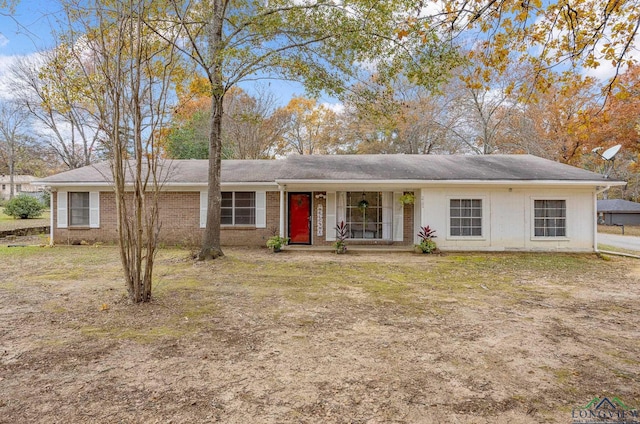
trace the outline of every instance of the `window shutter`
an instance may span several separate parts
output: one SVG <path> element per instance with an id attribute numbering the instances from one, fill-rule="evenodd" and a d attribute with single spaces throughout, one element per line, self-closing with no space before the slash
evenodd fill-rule
<path id="1" fill-rule="evenodd" d="M 404 204 L 400 200 L 400 198 L 403 194 L 403 192 L 394 192 L 393 195 L 393 241 L 403 241 L 403 225 L 404 217 L 403 219 Z M 384 212 L 383 215 L 384 218 Z"/>
<path id="2" fill-rule="evenodd" d="M 57 194 L 57 228 L 68 228 L 68 212 L 67 195 L 67 191 L 58 191 Z"/>
<path id="3" fill-rule="evenodd" d="M 336 221 L 336 225 L 343 221 L 347 222 L 346 221 L 346 212 L 347 196 L 347 192 L 337 192 L 336 195 L 337 200 Z"/>
<path id="4" fill-rule="evenodd" d="M 201 191 L 200 194 L 200 228 L 205 228 L 206 226 L 207 213 L 208 197 L 208 191 Z"/>
<path id="5" fill-rule="evenodd" d="M 336 219 L 336 192 L 326 192 L 326 226 L 325 224 L 326 235 L 325 239 L 328 241 L 336 241 L 336 233 L 335 228 L 337 224 Z"/>
<path id="6" fill-rule="evenodd" d="M 89 207 L 90 211 L 89 216 L 89 223 L 90 228 L 100 228 L 100 192 L 89 192 Z"/>
<path id="7" fill-rule="evenodd" d="M 385 240 L 391 240 L 393 235 L 392 233 L 393 227 L 394 218 L 393 213 L 393 192 L 381 192 L 382 202 L 382 238 Z"/>
<path id="8" fill-rule="evenodd" d="M 266 191 L 255 191 L 255 224 L 256 228 L 266 228 Z"/>

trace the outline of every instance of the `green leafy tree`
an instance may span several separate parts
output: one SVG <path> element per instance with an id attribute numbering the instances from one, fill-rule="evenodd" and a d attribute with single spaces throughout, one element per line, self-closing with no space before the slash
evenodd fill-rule
<path id="1" fill-rule="evenodd" d="M 324 90 L 332 95 L 342 95 L 347 84 L 364 72 L 368 73 L 371 69 L 357 64 L 366 64 L 378 68 L 380 74 L 390 78 L 401 73 L 428 86 L 435 86 L 446 78 L 451 63 L 457 60 L 456 48 L 439 38 L 436 31 L 423 26 L 419 27 L 402 26 L 412 17 L 420 13 L 420 1 L 396 0 L 356 0 L 348 2 L 277 0 L 264 1 L 240 0 L 181 1 L 173 0 L 173 17 L 185 35 L 181 48 L 200 66 L 210 83 L 211 107 L 211 122 L 209 136 L 209 189 L 206 228 L 199 255 L 200 259 L 214 258 L 223 254 L 220 245 L 220 166 L 222 155 L 222 125 L 225 95 L 242 81 L 259 78 L 282 78 L 302 82 L 312 95 Z"/>

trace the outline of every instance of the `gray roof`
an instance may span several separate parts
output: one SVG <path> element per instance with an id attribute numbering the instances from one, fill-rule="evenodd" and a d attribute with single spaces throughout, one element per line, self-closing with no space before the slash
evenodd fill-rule
<path id="1" fill-rule="evenodd" d="M 221 172 L 221 178 L 223 182 L 274 182 L 279 175 L 284 162 L 280 160 L 224 160 Z M 208 160 L 168 160 L 162 162 L 159 174 L 161 181 L 184 184 L 207 184 Z M 67 183 L 71 184 L 76 183 L 96 183 L 100 184 L 110 182 L 112 179 L 108 161 L 68 171 L 42 179 L 41 183 L 57 185 Z"/>
<path id="2" fill-rule="evenodd" d="M 282 176 L 280 180 L 426 180 L 435 181 L 458 180 L 517 180 L 521 181 L 536 180 L 605 181 L 602 175 L 567 165 L 529 155 L 342 155 L 324 156 L 316 155 L 314 156 L 291 156 L 287 158 L 286 176 Z"/>
<path id="3" fill-rule="evenodd" d="M 640 213 L 640 203 L 619 199 L 607 199 L 603 200 L 597 200 L 597 212 L 612 213 L 612 212 L 619 213 Z"/>
<path id="4" fill-rule="evenodd" d="M 494 155 L 476 156 L 454 155 L 310 155 L 304 156 L 297 155 L 277 160 L 222 160 L 221 178 L 223 183 L 258 183 L 282 181 L 409 181 L 565 181 L 603 183 L 624 183 L 606 179 L 600 174 L 529 155 Z M 208 160 L 169 160 L 163 163 L 162 181 L 175 184 L 207 184 Z M 40 180 L 42 184 L 58 185 L 78 183 L 95 183 L 102 184 L 111 180 L 108 162 L 104 162 L 51 176 Z"/>

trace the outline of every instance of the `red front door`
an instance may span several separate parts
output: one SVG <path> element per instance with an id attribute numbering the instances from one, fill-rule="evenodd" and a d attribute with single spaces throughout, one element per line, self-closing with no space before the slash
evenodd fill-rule
<path id="1" fill-rule="evenodd" d="M 289 193 L 288 201 L 289 209 L 289 243 L 296 244 L 311 244 L 311 193 Z"/>

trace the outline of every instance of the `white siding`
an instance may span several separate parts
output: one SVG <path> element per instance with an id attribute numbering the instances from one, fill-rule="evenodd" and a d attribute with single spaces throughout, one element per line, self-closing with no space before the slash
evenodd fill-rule
<path id="1" fill-rule="evenodd" d="M 568 189 L 547 187 L 537 188 L 484 187 L 470 188 L 426 188 L 421 190 L 420 226 L 428 225 L 437 231 L 435 241 L 441 250 L 487 250 L 500 251 L 504 250 L 577 251 L 593 251 L 595 239 L 594 228 L 595 213 L 593 200 L 594 192 L 588 188 L 572 188 Z M 449 198 L 483 198 L 483 237 L 449 237 L 448 232 Z M 542 238 L 533 236 L 533 199 L 566 199 L 567 217 L 567 237 Z"/>

